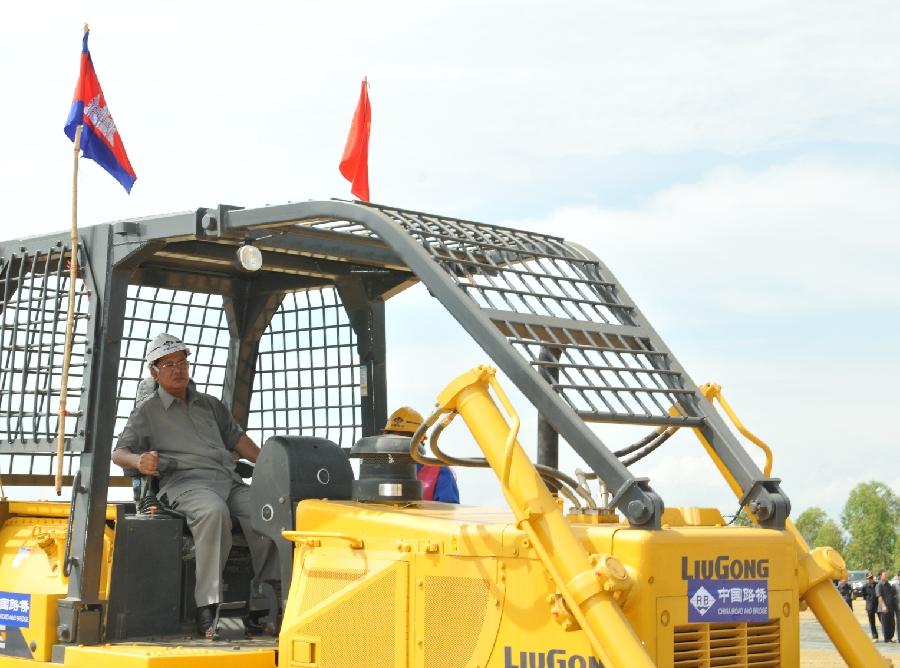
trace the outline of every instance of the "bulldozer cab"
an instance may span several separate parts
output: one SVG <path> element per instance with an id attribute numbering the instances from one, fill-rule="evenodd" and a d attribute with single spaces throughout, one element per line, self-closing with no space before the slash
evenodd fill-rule
<path id="1" fill-rule="evenodd" d="M 133 480 L 110 467 L 110 452 L 134 404 L 147 370 L 143 359 L 147 341 L 162 331 L 180 337 L 192 350 L 192 377 L 198 390 L 219 397 L 257 442 L 290 451 L 296 439 L 327 442 L 345 450 L 380 431 L 388 415 L 385 301 L 420 282 L 518 389 L 539 414 L 538 447 L 544 465 L 552 467 L 557 440 L 562 437 L 610 492 L 608 511 L 618 510 L 627 528 L 656 532 L 663 524 L 664 503 L 647 479 L 637 478 L 597 436 L 590 423 L 643 425 L 658 437 L 671 428 L 695 429 L 744 506 L 762 527 L 783 531 L 791 507 L 777 480 L 763 474 L 603 262 L 586 248 L 554 236 L 368 203 L 337 201 L 313 201 L 250 209 L 227 205 L 100 225 L 82 230 L 77 248 L 70 248 L 67 233 L 0 242 L 0 478 L 5 486 L 49 487 L 55 464 L 57 421 L 65 420 L 64 470 L 72 501 L 61 510 L 42 509 L 64 523 L 54 553 L 65 592 L 54 599 L 59 615 L 37 645 L 98 642 L 135 635 L 117 627 L 112 600 L 127 577 L 109 555 L 128 551 L 126 536 L 137 545 L 182 544 L 180 530 L 163 522 L 128 523 L 134 508 L 108 501 L 111 486 L 131 487 Z M 69 259 L 78 253 L 74 338 L 67 387 L 70 410 L 58 416 Z M 178 618 L 188 604 L 180 599 L 153 612 Z M 10 519 L 35 510 L 7 501 L 0 514 Z M 174 553 L 165 569 L 178 574 L 182 555 Z M 236 573 L 248 572 L 244 562 L 233 565 Z"/>

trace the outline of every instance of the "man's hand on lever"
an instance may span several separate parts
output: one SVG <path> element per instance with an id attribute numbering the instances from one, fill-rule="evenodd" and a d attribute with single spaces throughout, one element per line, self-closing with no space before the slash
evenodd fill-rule
<path id="1" fill-rule="evenodd" d="M 154 476 L 158 475 L 159 455 L 158 451 L 151 451 L 138 454 L 135 468 L 143 475 L 149 475 Z"/>

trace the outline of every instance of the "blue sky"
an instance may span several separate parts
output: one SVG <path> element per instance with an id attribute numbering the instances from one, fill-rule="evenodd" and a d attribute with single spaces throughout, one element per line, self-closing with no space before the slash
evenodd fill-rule
<path id="1" fill-rule="evenodd" d="M 82 225 L 225 203 L 249 206 L 350 195 L 336 169 L 363 74 L 370 77 L 373 115 L 370 168 L 373 201 L 559 234 L 590 247 L 609 265 L 696 381 L 719 381 L 742 418 L 776 450 L 776 471 L 797 510 L 819 504 L 835 517 L 854 483 L 878 477 L 900 491 L 894 419 L 900 324 L 900 235 L 896 221 L 900 188 L 900 7 L 891 2 L 697 2 L 680 3 L 538 2 L 377 3 L 161 2 L 135 9 L 122 3 L 67 3 L 52 10 L 22 2 L 0 10 L 9 29 L 0 47 L 0 61 L 7 97 L 0 114 L 6 132 L 0 167 L 6 228 L 45 232 L 68 226 L 71 146 L 61 133 L 76 75 L 82 22 L 89 21 L 94 62 L 138 177 L 131 197 L 95 165 L 84 163 L 81 179 Z M 413 292 L 392 303 L 391 390 L 396 402 L 426 406 L 452 376 L 484 360 L 440 314 L 420 318 L 428 296 Z M 639 467 L 671 504 L 717 505 L 730 510 L 730 496 L 690 439 L 676 440 Z M 467 499 L 499 504 L 499 495 L 468 471 L 460 481 Z M 410 337 L 410 321 L 428 332 Z"/>

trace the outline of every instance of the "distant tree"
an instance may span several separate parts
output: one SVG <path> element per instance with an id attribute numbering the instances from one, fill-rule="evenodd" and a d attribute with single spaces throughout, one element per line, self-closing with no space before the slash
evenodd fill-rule
<path id="1" fill-rule="evenodd" d="M 886 484 L 876 481 L 858 484 L 851 492 L 841 514 L 841 522 L 848 535 L 848 544 L 844 555 L 850 569 L 872 569 L 887 568 L 895 560 L 896 533 L 900 512 L 900 500 Z"/>
<path id="2" fill-rule="evenodd" d="M 834 520 L 827 518 L 821 526 L 814 539 L 810 544 L 811 547 L 829 546 L 837 550 L 843 554 L 846 548 L 846 544 L 844 539 L 842 530 Z"/>
<path id="3" fill-rule="evenodd" d="M 806 510 L 797 517 L 795 524 L 797 530 L 811 547 L 815 546 L 815 539 L 821 528 L 828 518 L 824 510 L 818 507 L 813 506 Z"/>
<path id="4" fill-rule="evenodd" d="M 737 526 L 754 526 L 752 521 L 743 508 L 742 507 L 731 522 L 732 525 Z"/>

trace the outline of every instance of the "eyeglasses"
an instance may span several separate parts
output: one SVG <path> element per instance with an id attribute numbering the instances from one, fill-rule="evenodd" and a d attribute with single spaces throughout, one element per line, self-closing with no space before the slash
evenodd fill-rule
<path id="1" fill-rule="evenodd" d="M 158 369 L 169 370 L 176 369 L 188 369 L 189 365 L 189 361 L 185 359 L 175 362 L 167 362 L 160 364 L 156 365 Z"/>

